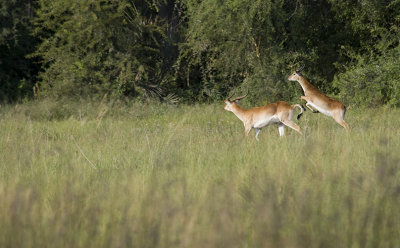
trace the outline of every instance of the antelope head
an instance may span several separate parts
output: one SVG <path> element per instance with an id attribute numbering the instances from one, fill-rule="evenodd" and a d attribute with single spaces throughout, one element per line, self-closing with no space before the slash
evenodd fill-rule
<path id="1" fill-rule="evenodd" d="M 302 77 L 301 71 L 304 69 L 305 65 L 303 64 L 300 68 L 294 71 L 288 78 L 289 81 L 297 81 L 301 78 L 299 77 Z"/>
<path id="2" fill-rule="evenodd" d="M 233 99 L 230 98 L 232 97 L 234 93 L 226 99 L 224 101 L 226 105 L 225 105 L 224 109 L 228 111 L 232 111 L 233 106 L 237 104 L 240 100 L 244 98 L 249 94 L 249 89 L 247 93 L 248 94 L 242 95 L 244 96 L 237 97 Z"/>

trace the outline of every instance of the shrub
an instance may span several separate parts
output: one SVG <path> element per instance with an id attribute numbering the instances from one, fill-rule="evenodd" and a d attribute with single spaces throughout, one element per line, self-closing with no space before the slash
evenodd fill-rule
<path id="1" fill-rule="evenodd" d="M 357 64 L 350 67 L 343 73 L 334 78 L 334 86 L 340 90 L 340 96 L 346 103 L 361 106 L 375 106 L 385 104 L 392 106 L 400 106 L 400 46 L 374 59 L 360 58 Z"/>

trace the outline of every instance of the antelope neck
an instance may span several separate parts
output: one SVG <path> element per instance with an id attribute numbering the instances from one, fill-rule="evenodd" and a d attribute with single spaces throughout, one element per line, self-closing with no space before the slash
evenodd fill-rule
<path id="1" fill-rule="evenodd" d="M 232 111 L 242 122 L 243 120 L 243 115 L 244 115 L 246 110 L 235 103 L 233 104 L 232 105 Z"/>
<path id="2" fill-rule="evenodd" d="M 303 89 L 303 90 L 305 94 L 306 90 L 313 88 L 315 88 L 303 77 L 301 77 L 298 81 Z"/>

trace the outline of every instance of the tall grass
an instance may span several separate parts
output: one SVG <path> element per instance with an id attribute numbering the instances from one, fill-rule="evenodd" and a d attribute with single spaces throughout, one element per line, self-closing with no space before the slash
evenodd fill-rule
<path id="1" fill-rule="evenodd" d="M 259 143 L 254 139 L 254 131 L 245 139 L 243 125 L 232 113 L 224 111 L 222 105 L 171 106 L 157 104 L 121 103 L 59 103 L 44 101 L 15 106 L 2 106 L 0 110 L 0 247 L 400 247 L 400 127 L 400 111 L 396 109 L 350 109 L 346 118 L 352 129 L 348 134 L 330 118 L 308 112 L 298 122 L 305 132 L 303 136 L 287 129 L 285 138 L 279 138 L 277 127 L 271 126 L 261 130 Z"/>

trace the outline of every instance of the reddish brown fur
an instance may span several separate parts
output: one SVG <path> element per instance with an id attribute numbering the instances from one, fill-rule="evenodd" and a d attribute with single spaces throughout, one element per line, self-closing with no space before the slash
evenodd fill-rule
<path id="1" fill-rule="evenodd" d="M 349 130 L 349 126 L 344 120 L 344 116 L 346 111 L 346 107 L 340 102 L 327 96 L 321 92 L 315 87 L 308 82 L 306 78 L 302 76 L 299 72 L 295 71 L 288 78 L 288 80 L 293 81 L 298 81 L 303 89 L 305 96 L 301 96 L 301 103 L 303 99 L 307 102 L 306 106 L 314 112 L 310 107 L 310 105 L 315 108 L 317 107 L 319 111 L 325 114 L 333 117 L 336 122 L 342 126 L 347 130 Z"/>
<path id="2" fill-rule="evenodd" d="M 245 127 L 245 133 L 247 136 L 252 128 L 257 128 L 256 139 L 260 129 L 264 127 L 271 124 L 277 124 L 281 126 L 283 124 L 301 133 L 301 128 L 291 120 L 293 116 L 293 111 L 296 106 L 300 108 L 302 113 L 303 111 L 300 105 L 296 104 L 295 105 L 291 105 L 283 101 L 266 105 L 266 106 L 252 108 L 250 109 L 245 109 L 241 107 L 237 104 L 237 99 L 234 101 L 228 99 L 224 101 L 226 102 L 225 110 L 231 111 L 240 119 L 241 119 Z M 283 131 L 280 131 L 281 135 L 283 135 Z"/>

